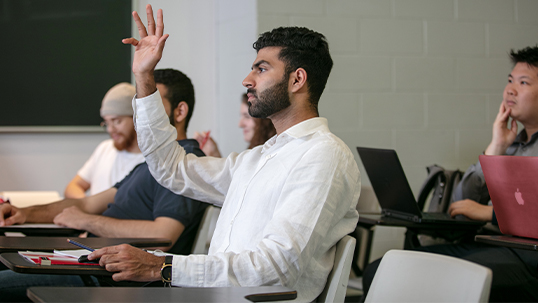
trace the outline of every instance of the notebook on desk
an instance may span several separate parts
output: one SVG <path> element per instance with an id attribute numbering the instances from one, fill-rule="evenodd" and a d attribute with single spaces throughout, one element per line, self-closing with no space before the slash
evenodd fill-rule
<path id="1" fill-rule="evenodd" d="M 482 225 L 485 223 L 483 222 L 471 220 L 464 217 L 458 218 L 451 218 L 447 213 L 434 213 L 422 212 L 419 208 L 417 203 L 397 155 L 395 150 L 357 147 L 358 152 L 369 178 L 383 212 L 384 216 L 391 217 L 421 223 L 465 224 Z"/>
<path id="2" fill-rule="evenodd" d="M 481 155 L 479 158 L 492 203 L 495 211 L 500 230 L 504 234 L 538 239 L 538 157 L 510 156 L 489 156 Z"/>

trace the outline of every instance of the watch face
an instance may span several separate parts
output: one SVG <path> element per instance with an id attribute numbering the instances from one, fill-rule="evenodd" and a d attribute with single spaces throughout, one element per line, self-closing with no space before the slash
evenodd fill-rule
<path id="1" fill-rule="evenodd" d="M 165 261 L 161 269 L 161 278 L 163 282 L 167 283 L 171 282 L 172 265 L 173 257 L 174 256 L 167 256 L 165 259 Z"/>
<path id="2" fill-rule="evenodd" d="M 171 280 L 171 278 L 172 266 L 167 264 L 162 270 L 162 277 L 165 282 L 170 282 Z"/>

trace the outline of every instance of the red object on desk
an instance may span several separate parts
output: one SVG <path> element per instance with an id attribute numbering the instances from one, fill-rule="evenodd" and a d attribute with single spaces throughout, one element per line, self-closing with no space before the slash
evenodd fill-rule
<path id="1" fill-rule="evenodd" d="M 99 264 L 90 262 L 84 263 L 78 262 L 78 259 L 73 257 L 63 256 L 57 254 L 42 252 L 19 252 L 19 254 L 27 260 L 35 264 L 42 264 L 43 266 L 52 265 L 95 265 L 99 266 Z M 50 261 L 50 265 L 49 263 L 45 261 Z M 43 265 L 42 260 L 44 263 Z"/>

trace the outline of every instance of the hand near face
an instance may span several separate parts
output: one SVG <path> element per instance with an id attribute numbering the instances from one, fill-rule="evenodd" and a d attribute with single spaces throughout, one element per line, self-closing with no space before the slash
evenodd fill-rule
<path id="1" fill-rule="evenodd" d="M 501 155 L 505 154 L 506 150 L 512 143 L 515 139 L 517 135 L 518 125 L 516 120 L 512 119 L 511 124 L 509 121 L 511 109 L 506 107 L 502 101 L 496 118 L 493 124 L 493 133 L 492 140 L 485 152 L 486 155 Z M 508 126 L 510 123 L 511 126 L 509 130 Z"/>
<path id="2" fill-rule="evenodd" d="M 8 226 L 16 224 L 21 224 L 26 222 L 26 215 L 19 209 L 18 208 L 13 206 L 9 203 L 4 203 L 0 204 L 0 226 Z"/>
<path id="3" fill-rule="evenodd" d="M 203 132 L 201 133 L 195 132 L 193 138 L 197 140 L 200 146 L 200 147 L 206 156 L 218 157 L 222 157 L 221 156 L 220 152 L 216 143 L 210 135 L 206 140 L 207 134 L 207 132 Z"/>
<path id="4" fill-rule="evenodd" d="M 493 207 L 491 206 L 483 205 L 469 199 L 457 201 L 451 204 L 447 212 L 453 217 L 457 215 L 463 215 L 471 219 L 481 221 L 492 221 Z"/>
<path id="5" fill-rule="evenodd" d="M 122 245 L 106 247 L 93 252 L 87 257 L 91 260 L 100 258 L 99 264 L 104 267 L 110 272 L 115 272 L 112 277 L 114 281 L 138 281 L 142 282 L 157 281 L 161 280 L 160 271 L 166 257 L 159 257 L 132 246 L 123 243 Z"/>
<path id="6" fill-rule="evenodd" d="M 83 229 L 83 222 L 89 219 L 90 215 L 84 212 L 75 206 L 71 206 L 64 209 L 53 219 L 53 222 L 58 225 L 64 226 L 77 229 Z"/>
<path id="7" fill-rule="evenodd" d="M 153 75 L 153 71 L 160 60 L 161 59 L 166 39 L 168 38 L 168 34 L 163 35 L 164 27 L 162 10 L 159 9 L 157 13 L 157 23 L 155 23 L 152 7 L 148 4 L 146 7 L 146 11 L 148 23 L 147 31 L 137 12 L 133 12 L 133 18 L 137 26 L 141 40 L 139 41 L 134 38 L 122 39 L 123 44 L 130 44 L 135 46 L 135 50 L 132 70 L 135 76 L 142 75 Z"/>

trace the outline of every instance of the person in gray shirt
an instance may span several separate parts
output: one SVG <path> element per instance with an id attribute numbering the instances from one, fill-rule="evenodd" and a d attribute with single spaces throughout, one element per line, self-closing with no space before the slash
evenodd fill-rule
<path id="1" fill-rule="evenodd" d="M 538 156 L 538 144 L 536 144 L 538 136 L 538 83 L 534 83 L 538 69 L 538 46 L 528 47 L 518 51 L 512 51 L 510 55 L 514 68 L 508 76 L 508 82 L 504 91 L 498 114 L 493 124 L 493 135 L 490 143 L 484 152 L 485 155 Z M 464 215 L 472 219 L 484 221 L 493 221 L 493 207 L 489 205 L 490 198 L 480 163 L 478 162 L 469 167 L 454 192 L 453 201 L 448 210 L 451 215 Z M 517 121 L 523 125 L 523 129 L 518 133 Z"/>

